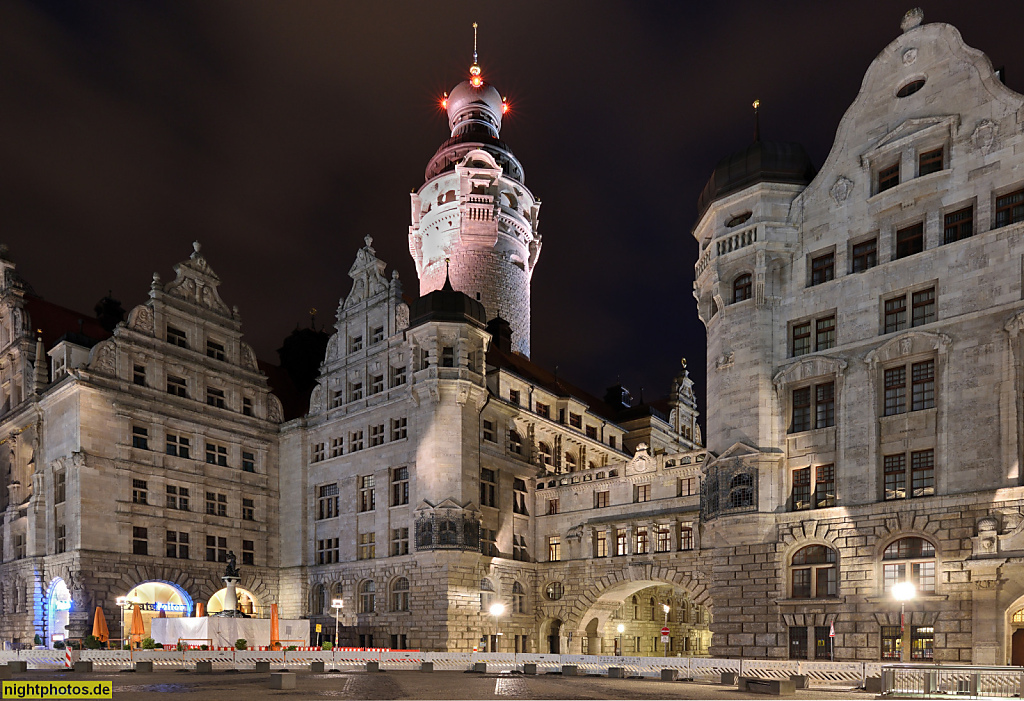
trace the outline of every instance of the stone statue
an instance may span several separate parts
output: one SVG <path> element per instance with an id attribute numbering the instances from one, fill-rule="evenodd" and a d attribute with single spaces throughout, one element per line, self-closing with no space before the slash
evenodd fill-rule
<path id="1" fill-rule="evenodd" d="M 239 571 L 237 567 L 237 559 L 233 551 L 229 551 L 227 555 L 227 562 L 224 577 L 230 577 L 239 578 Z"/>

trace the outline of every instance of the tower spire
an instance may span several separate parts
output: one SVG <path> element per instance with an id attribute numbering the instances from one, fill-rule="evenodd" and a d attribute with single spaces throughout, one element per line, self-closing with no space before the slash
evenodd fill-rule
<path id="1" fill-rule="evenodd" d="M 759 99 L 755 99 L 752 104 L 754 111 L 755 120 L 754 139 L 755 144 L 760 141 L 759 120 L 759 109 L 760 103 Z"/>
<path id="2" fill-rule="evenodd" d="M 473 63 L 470 68 L 470 83 L 474 88 L 478 88 L 482 86 L 483 82 L 481 75 L 481 69 L 478 62 L 477 45 L 477 33 L 478 25 L 475 21 L 473 24 L 474 36 Z"/>
<path id="3" fill-rule="evenodd" d="M 474 30 L 474 37 L 473 60 L 474 65 L 478 64 L 477 45 L 477 33 L 478 25 L 475 21 L 472 26 Z"/>

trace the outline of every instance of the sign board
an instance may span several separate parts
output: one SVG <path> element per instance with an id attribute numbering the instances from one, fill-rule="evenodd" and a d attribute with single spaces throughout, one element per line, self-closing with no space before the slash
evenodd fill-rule
<path id="1" fill-rule="evenodd" d="M 669 643 L 671 638 L 667 635 L 662 635 L 661 638 L 661 642 L 664 643 Z"/>
<path id="2" fill-rule="evenodd" d="M 670 635 L 670 629 L 666 626 L 661 629 L 661 634 L 662 636 L 666 636 Z"/>
<path id="3" fill-rule="evenodd" d="M 320 624 L 316 624 L 316 628 L 315 632 L 317 633 L 321 633 L 322 631 L 322 625 Z"/>

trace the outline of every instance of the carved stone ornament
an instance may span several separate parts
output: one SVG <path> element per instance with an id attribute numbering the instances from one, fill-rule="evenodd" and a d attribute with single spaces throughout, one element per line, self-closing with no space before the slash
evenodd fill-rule
<path id="1" fill-rule="evenodd" d="M 902 60 L 904 65 L 909 66 L 916 62 L 918 54 L 918 50 L 915 48 L 909 48 L 904 52 L 902 56 Z"/>
<path id="2" fill-rule="evenodd" d="M 221 280 L 212 269 L 200 252 L 201 246 L 198 242 L 193 242 L 194 250 L 189 259 L 174 266 L 176 279 L 166 285 L 164 292 L 168 294 L 227 316 L 231 316 L 230 310 L 220 297 L 217 289 Z M 154 285 L 159 279 L 154 275 Z"/>
<path id="3" fill-rule="evenodd" d="M 267 398 L 268 412 L 268 420 L 272 422 L 279 423 L 283 422 L 283 409 L 280 401 L 274 394 L 269 394 Z"/>
<path id="4" fill-rule="evenodd" d="M 840 176 L 833 185 L 830 190 L 830 195 L 837 205 L 843 204 L 847 199 L 851 193 L 853 188 L 853 182 L 844 176 Z"/>
<path id="5" fill-rule="evenodd" d="M 135 306 L 129 316 L 128 324 L 129 328 L 139 333 L 151 336 L 155 335 L 154 322 L 154 316 L 151 308 L 146 304 Z"/>
<path id="6" fill-rule="evenodd" d="M 107 340 L 94 347 L 89 365 L 90 369 L 106 374 L 114 375 L 116 367 L 116 349 L 112 340 Z"/>
<path id="7" fill-rule="evenodd" d="M 310 400 L 309 414 L 311 415 L 320 413 L 323 409 L 323 390 L 322 385 L 317 384 L 312 392 Z"/>
<path id="8" fill-rule="evenodd" d="M 716 359 L 715 366 L 716 370 L 723 370 L 731 367 L 734 363 L 734 352 L 730 351 L 721 355 Z"/>
<path id="9" fill-rule="evenodd" d="M 256 371 L 258 370 L 258 366 L 254 351 L 251 346 L 244 342 L 240 343 L 241 357 L 241 363 L 243 367 L 249 370 Z"/>
<path id="10" fill-rule="evenodd" d="M 901 30 L 905 33 L 921 25 L 924 19 L 924 11 L 920 8 L 914 8 L 907 11 L 901 21 Z"/>
<path id="11" fill-rule="evenodd" d="M 656 468 L 656 459 L 649 454 L 649 449 L 646 443 L 641 442 L 636 447 L 634 456 L 626 466 L 626 474 L 642 473 L 652 471 Z"/>
<path id="12" fill-rule="evenodd" d="M 996 144 L 998 133 L 998 125 L 990 119 L 982 119 L 978 123 L 971 137 L 972 146 L 986 155 L 992 151 Z"/>

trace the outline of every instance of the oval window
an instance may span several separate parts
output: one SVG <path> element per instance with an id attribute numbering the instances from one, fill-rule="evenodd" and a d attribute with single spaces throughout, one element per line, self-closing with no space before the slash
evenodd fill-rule
<path id="1" fill-rule="evenodd" d="M 909 96 L 919 91 L 924 85 L 926 81 L 923 79 L 917 79 L 903 85 L 896 93 L 897 97 L 902 98 Z"/>
<path id="2" fill-rule="evenodd" d="M 560 600 L 563 596 L 564 591 L 563 586 L 560 582 L 552 582 L 547 585 L 545 592 L 546 597 L 550 600 L 555 601 Z"/>
<path id="3" fill-rule="evenodd" d="M 735 216 L 729 219 L 725 224 L 726 228 L 731 228 L 742 224 L 748 221 L 752 217 L 752 212 L 746 212 Z"/>

